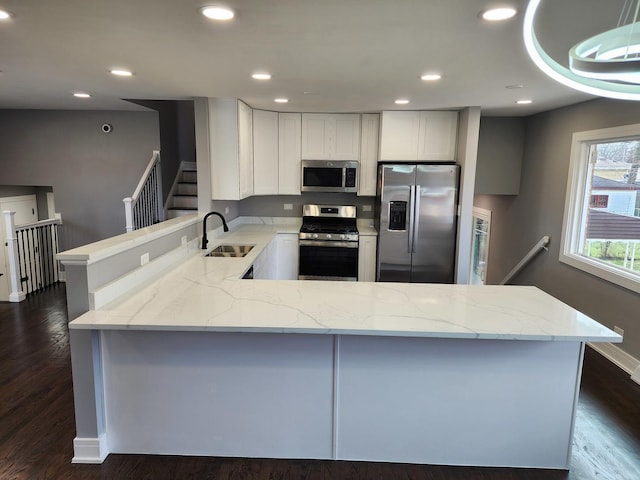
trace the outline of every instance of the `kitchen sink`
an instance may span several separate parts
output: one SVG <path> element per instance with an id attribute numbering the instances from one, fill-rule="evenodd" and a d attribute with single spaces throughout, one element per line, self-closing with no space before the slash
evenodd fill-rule
<path id="1" fill-rule="evenodd" d="M 243 257 L 247 255 L 252 249 L 255 245 L 219 245 L 204 256 L 215 257 Z"/>

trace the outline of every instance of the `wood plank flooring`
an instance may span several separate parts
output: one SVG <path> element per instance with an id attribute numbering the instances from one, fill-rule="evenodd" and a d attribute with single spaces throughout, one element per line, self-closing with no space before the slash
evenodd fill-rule
<path id="1" fill-rule="evenodd" d="M 358 480 L 363 479 L 446 480 L 640 480 L 640 386 L 631 381 L 627 375 L 591 349 L 587 349 L 575 433 L 575 444 L 570 472 L 526 469 L 456 467 L 354 462 L 125 455 L 110 455 L 102 465 L 72 465 L 72 441 L 75 434 L 72 387 L 64 283 L 30 298 L 20 304 L 0 303 L 0 480 L 76 479 L 81 480 L 106 479 L 166 480 L 173 479 L 200 480 L 304 480 Z"/>

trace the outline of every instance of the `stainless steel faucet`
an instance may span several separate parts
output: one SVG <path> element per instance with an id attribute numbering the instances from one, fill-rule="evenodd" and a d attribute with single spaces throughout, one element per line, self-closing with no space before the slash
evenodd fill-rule
<path id="1" fill-rule="evenodd" d="M 221 219 L 223 227 L 224 232 L 228 232 L 229 230 L 225 219 L 223 215 L 216 211 L 213 211 L 206 214 L 203 220 L 203 227 L 202 244 L 201 249 L 206 249 L 208 241 L 206 231 L 206 223 L 208 218 L 212 215 L 217 215 Z"/>

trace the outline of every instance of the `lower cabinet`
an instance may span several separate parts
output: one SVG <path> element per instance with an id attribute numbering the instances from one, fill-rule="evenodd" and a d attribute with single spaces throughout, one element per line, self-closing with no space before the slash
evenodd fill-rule
<path id="1" fill-rule="evenodd" d="M 296 280 L 298 276 L 298 260 L 299 258 L 298 233 L 292 234 L 280 234 L 276 235 L 276 244 L 277 252 L 275 256 L 277 259 L 276 263 L 277 265 L 275 278 L 281 280 Z"/>
<path id="2" fill-rule="evenodd" d="M 371 235 L 360 235 L 359 240 L 358 276 L 358 281 L 370 282 L 374 282 L 376 278 L 376 260 L 377 240 L 377 236 Z"/>

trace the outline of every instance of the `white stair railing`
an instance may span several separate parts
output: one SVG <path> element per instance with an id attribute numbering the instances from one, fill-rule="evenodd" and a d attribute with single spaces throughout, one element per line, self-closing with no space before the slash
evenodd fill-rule
<path id="1" fill-rule="evenodd" d="M 548 250 L 547 245 L 549 244 L 550 238 L 549 236 L 543 236 L 538 242 L 523 258 L 506 276 L 499 284 L 501 285 L 505 285 L 531 261 L 541 250 Z"/>
<path id="2" fill-rule="evenodd" d="M 26 295 L 37 292 L 60 281 L 59 263 L 55 257 L 59 251 L 58 232 L 58 226 L 62 224 L 59 218 L 51 219 L 15 226 L 15 212 L 9 211 L 3 211 L 4 217 L 8 258 L 7 257 L 10 290 L 9 301 L 14 302 L 19 302 L 25 299 Z"/>
<path id="3" fill-rule="evenodd" d="M 164 221 L 164 212 L 162 196 L 161 159 L 159 151 L 155 150 L 143 175 L 139 183 L 132 196 L 123 199 L 125 207 L 125 227 L 127 232 L 129 232 Z"/>

